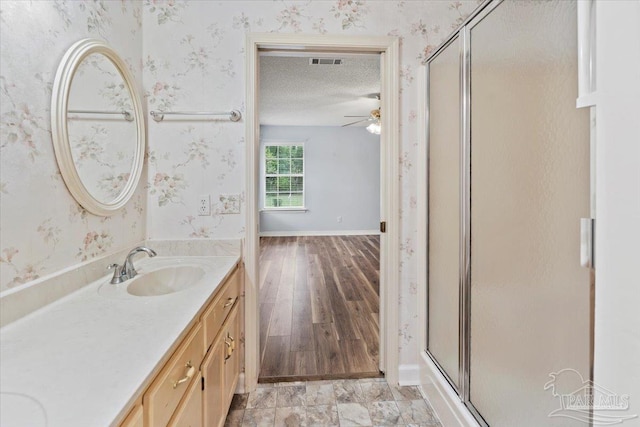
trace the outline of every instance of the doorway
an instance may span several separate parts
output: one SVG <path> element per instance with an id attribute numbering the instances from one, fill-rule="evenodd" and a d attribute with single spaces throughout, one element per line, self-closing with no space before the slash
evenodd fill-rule
<path id="1" fill-rule="evenodd" d="M 288 380 L 350 378 L 379 376 L 379 233 L 380 211 L 380 137 L 378 133 L 380 112 L 380 54 L 361 54 L 330 52 L 261 51 L 259 66 L 260 178 L 259 210 L 260 252 L 259 264 L 260 342 L 260 382 L 278 382 Z"/>
<path id="2" fill-rule="evenodd" d="M 383 130 L 380 139 L 380 157 L 381 161 L 380 178 L 380 219 L 386 226 L 386 232 L 380 235 L 380 341 L 379 370 L 385 372 L 388 383 L 397 383 L 398 365 L 398 337 L 397 333 L 398 299 L 397 294 L 399 262 L 399 186 L 398 163 L 390 159 L 398 159 L 399 41 L 394 37 L 333 37 L 268 34 L 250 34 L 247 39 L 247 187 L 246 197 L 247 213 L 247 232 L 244 255 L 245 269 L 245 299 L 247 308 L 245 319 L 245 392 L 255 389 L 260 371 L 260 332 L 259 291 L 260 287 L 259 260 L 259 228 L 260 160 L 259 75 L 259 52 L 267 50 L 306 52 L 334 52 L 376 54 L 381 54 L 381 109 L 386 112 L 379 120 Z"/>

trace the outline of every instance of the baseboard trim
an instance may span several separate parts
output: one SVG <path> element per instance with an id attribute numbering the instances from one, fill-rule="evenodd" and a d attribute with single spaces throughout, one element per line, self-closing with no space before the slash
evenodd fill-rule
<path id="1" fill-rule="evenodd" d="M 380 234 L 379 230 L 331 230 L 327 231 L 270 231 L 260 232 L 258 236 L 265 237 L 287 237 L 310 236 L 323 236 L 368 235 L 378 235 Z"/>
<path id="2" fill-rule="evenodd" d="M 247 392 L 245 385 L 245 372 L 240 372 L 236 387 L 235 394 L 243 394 Z"/>
<path id="3" fill-rule="evenodd" d="M 398 375 L 398 381 L 400 386 L 412 386 L 420 384 L 420 370 L 418 364 L 407 364 L 399 366 Z"/>
<path id="4" fill-rule="evenodd" d="M 425 352 L 421 352 L 420 361 L 420 385 L 425 398 L 428 400 L 443 425 L 449 427 L 480 427 L 476 420 L 459 398 L 436 366 Z"/>

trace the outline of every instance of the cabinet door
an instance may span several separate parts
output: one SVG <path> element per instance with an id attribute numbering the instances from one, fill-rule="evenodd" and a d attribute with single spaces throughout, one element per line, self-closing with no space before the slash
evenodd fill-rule
<path id="1" fill-rule="evenodd" d="M 203 423 L 203 411 L 202 388 L 201 381 L 195 380 L 192 383 L 183 401 L 179 406 L 174 415 L 174 419 L 169 424 L 170 427 L 202 427 Z"/>
<path id="2" fill-rule="evenodd" d="M 137 405 L 129 414 L 125 420 L 120 427 L 143 427 L 143 411 L 141 405 Z"/>
<path id="3" fill-rule="evenodd" d="M 232 311 L 225 325 L 223 339 L 226 348 L 224 364 L 224 387 L 225 409 L 229 407 L 236 387 L 239 375 L 240 361 L 240 347 L 238 313 L 238 306 L 236 305 Z"/>
<path id="4" fill-rule="evenodd" d="M 202 360 L 203 350 L 203 330 L 199 323 L 193 329 L 148 389 L 143 398 L 143 406 L 145 413 L 145 425 L 149 427 L 166 426 L 180 403 L 184 398 L 192 381 L 197 381 L 198 374 L 197 369 Z"/>
<path id="5" fill-rule="evenodd" d="M 222 334 L 221 333 L 212 346 L 203 364 L 201 369 L 204 380 L 204 388 L 202 396 L 203 404 L 203 419 L 205 427 L 218 427 L 224 424 L 227 406 L 226 405 L 224 382 L 224 359 L 227 352 L 227 347 L 224 343 Z"/>
<path id="6" fill-rule="evenodd" d="M 239 300 L 241 291 L 240 282 L 240 274 L 237 268 L 220 288 L 219 294 L 215 300 L 205 312 L 201 320 L 205 330 L 204 339 L 205 337 L 205 348 L 208 348 L 221 329 L 224 322 L 234 305 Z"/>

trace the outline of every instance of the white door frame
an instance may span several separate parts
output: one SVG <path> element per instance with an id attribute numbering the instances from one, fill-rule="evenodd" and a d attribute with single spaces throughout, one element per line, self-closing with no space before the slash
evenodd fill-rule
<path id="1" fill-rule="evenodd" d="M 386 221 L 386 233 L 381 234 L 380 285 L 381 298 L 380 315 L 380 366 L 390 384 L 398 384 L 399 347 L 398 316 L 400 267 L 399 256 L 400 233 L 399 138 L 399 39 L 395 37 L 336 36 L 264 33 L 249 33 L 246 39 L 246 166 L 246 236 L 243 254 L 245 270 L 245 360 L 244 390 L 248 393 L 256 388 L 260 368 L 259 347 L 259 273 L 258 268 L 259 246 L 259 218 L 258 209 L 260 142 L 258 111 L 258 99 L 259 79 L 258 58 L 259 50 L 268 49 L 303 51 L 338 51 L 381 54 L 381 108 L 383 112 L 381 119 L 383 131 L 380 138 L 381 150 L 381 221 Z"/>

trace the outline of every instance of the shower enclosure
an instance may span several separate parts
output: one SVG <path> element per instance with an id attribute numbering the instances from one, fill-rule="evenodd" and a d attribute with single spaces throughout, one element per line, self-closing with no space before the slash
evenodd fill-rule
<path id="1" fill-rule="evenodd" d="M 590 142 L 589 111 L 575 109 L 578 95 L 576 1 L 553 0 L 547 1 L 489 2 L 428 59 L 428 178 L 427 325 L 426 352 L 480 424 L 495 426 L 584 426 L 589 416 L 588 409 L 575 412 L 562 406 L 562 396 L 586 393 L 592 373 L 591 270 L 580 265 L 580 222 L 590 215 Z"/>

